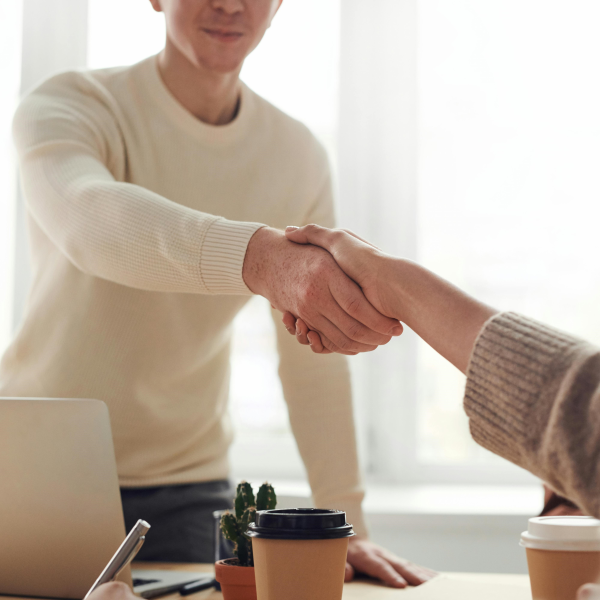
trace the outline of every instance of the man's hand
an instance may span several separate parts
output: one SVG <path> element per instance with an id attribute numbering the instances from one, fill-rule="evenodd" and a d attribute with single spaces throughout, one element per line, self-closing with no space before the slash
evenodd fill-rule
<path id="1" fill-rule="evenodd" d="M 125 583 L 116 581 L 114 582 L 106 583 L 101 585 L 89 596 L 89 600 L 140 600 Z"/>
<path id="2" fill-rule="evenodd" d="M 350 538 L 348 552 L 345 577 L 346 582 L 351 581 L 356 573 L 361 573 L 379 579 L 389 586 L 402 589 L 408 585 L 415 586 L 422 584 L 438 574 L 434 571 L 417 565 L 398 557 L 392 553 L 369 541 L 355 537 Z"/>
<path id="3" fill-rule="evenodd" d="M 398 321 L 387 317 L 378 312 L 366 298 L 359 286 L 346 275 L 327 251 L 313 246 L 304 246 L 290 242 L 282 232 L 269 228 L 262 228 L 255 233 L 248 245 L 243 268 L 243 278 L 250 290 L 267 298 L 274 307 L 282 312 L 288 312 L 300 319 L 312 330 L 319 332 L 322 343 L 326 350 L 349 354 L 374 350 L 378 346 L 387 343 L 393 335 L 400 335 L 403 329 Z"/>
<path id="4" fill-rule="evenodd" d="M 387 256 L 375 247 L 351 232 L 344 230 L 333 230 L 315 225 L 308 225 L 301 228 L 289 227 L 285 231 L 288 239 L 298 244 L 311 244 L 327 250 L 344 272 L 360 286 L 366 298 L 381 314 L 390 315 L 392 310 L 390 299 L 391 292 L 387 287 L 388 279 L 383 272 Z M 331 349 L 309 323 L 290 312 L 285 312 L 283 322 L 289 332 L 296 335 L 299 342 L 304 345 L 311 345 L 313 352 L 321 354 L 329 353 Z M 400 324 L 398 331 L 402 331 Z"/>

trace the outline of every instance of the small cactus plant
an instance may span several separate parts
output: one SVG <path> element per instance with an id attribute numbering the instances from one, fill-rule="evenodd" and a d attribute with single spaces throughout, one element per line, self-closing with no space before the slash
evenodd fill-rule
<path id="1" fill-rule="evenodd" d="M 228 512 L 222 516 L 220 524 L 224 537 L 234 543 L 234 552 L 241 566 L 254 566 L 251 539 L 246 533 L 249 524 L 255 521 L 257 510 L 270 510 L 276 507 L 277 498 L 273 488 L 268 482 L 261 485 L 255 498 L 252 486 L 247 482 L 243 481 L 237 487 L 237 491 L 234 503 L 234 513 Z"/>

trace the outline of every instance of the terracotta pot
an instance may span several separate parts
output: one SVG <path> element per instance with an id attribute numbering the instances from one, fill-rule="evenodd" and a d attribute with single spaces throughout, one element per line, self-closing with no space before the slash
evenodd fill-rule
<path id="1" fill-rule="evenodd" d="M 254 567 L 240 566 L 237 563 L 237 559 L 227 559 L 216 562 L 215 566 L 215 577 L 221 586 L 224 600 L 257 600 Z"/>

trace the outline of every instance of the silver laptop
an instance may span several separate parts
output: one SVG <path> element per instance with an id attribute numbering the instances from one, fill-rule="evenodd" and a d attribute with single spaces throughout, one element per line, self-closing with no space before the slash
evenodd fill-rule
<path id="1" fill-rule="evenodd" d="M 0 594 L 78 599 L 83 598 L 125 537 L 125 531 L 108 410 L 104 403 L 96 400 L 12 398 L 0 398 Z M 207 574 L 134 570 L 135 592 L 146 597 L 153 597 L 166 589 L 173 590 L 184 583 L 208 578 Z M 131 573 L 127 569 L 118 578 L 131 584 Z"/>

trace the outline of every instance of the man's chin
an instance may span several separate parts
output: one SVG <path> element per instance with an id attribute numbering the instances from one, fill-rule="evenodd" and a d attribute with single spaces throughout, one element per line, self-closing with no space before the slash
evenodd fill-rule
<path id="1" fill-rule="evenodd" d="M 202 55 L 197 57 L 195 62 L 204 69 L 211 72 L 226 75 L 224 74 L 236 73 L 240 71 L 245 58 L 245 53 L 210 56 Z"/>

